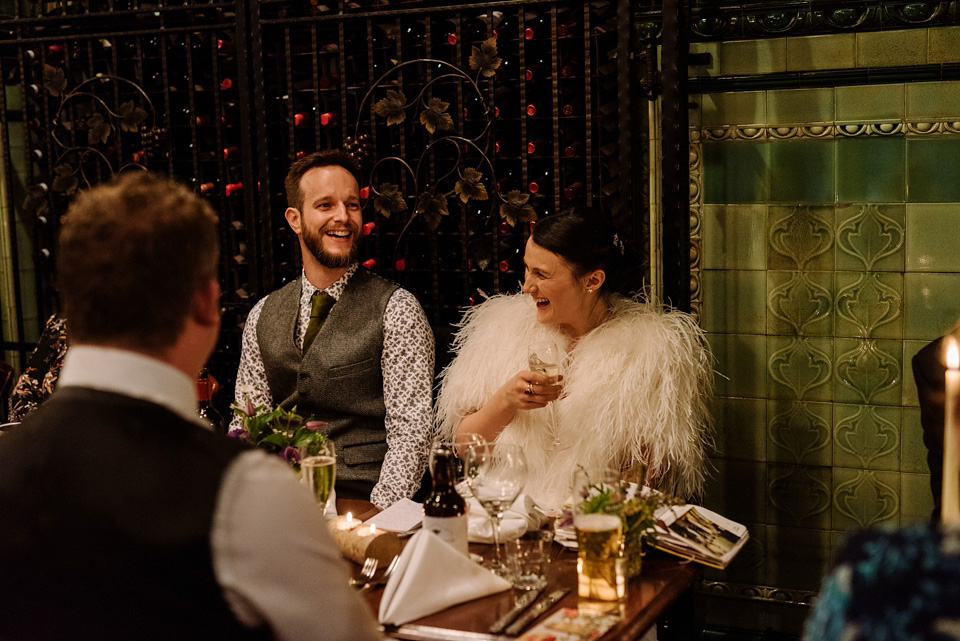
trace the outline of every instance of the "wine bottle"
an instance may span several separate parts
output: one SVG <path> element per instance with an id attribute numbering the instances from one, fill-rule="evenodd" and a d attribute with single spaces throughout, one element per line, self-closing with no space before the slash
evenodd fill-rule
<path id="1" fill-rule="evenodd" d="M 198 400 L 198 415 L 212 426 L 216 433 L 226 434 L 226 423 L 222 415 L 212 404 L 212 397 L 217 384 L 206 368 L 202 368 L 199 376 L 196 381 L 196 388 Z"/>
<path id="2" fill-rule="evenodd" d="M 430 475 L 432 483 L 430 494 L 423 503 L 423 529 L 432 532 L 467 556 L 467 503 L 456 489 L 457 465 L 456 455 L 449 444 L 437 443 L 430 452 Z"/>
<path id="3" fill-rule="evenodd" d="M 564 197 L 568 200 L 574 200 L 578 198 L 583 194 L 584 186 L 581 181 L 576 181 L 569 184 L 563 189 Z"/>

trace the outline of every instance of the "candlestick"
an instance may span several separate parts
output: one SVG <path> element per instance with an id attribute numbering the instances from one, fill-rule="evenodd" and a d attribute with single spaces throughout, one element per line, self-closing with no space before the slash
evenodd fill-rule
<path id="1" fill-rule="evenodd" d="M 960 427 L 957 423 L 957 404 L 960 393 L 960 352 L 954 339 L 950 337 L 947 341 L 946 359 L 947 367 L 945 378 L 945 406 L 943 481 L 942 486 L 941 505 L 942 523 L 947 524 L 960 524 Z"/>

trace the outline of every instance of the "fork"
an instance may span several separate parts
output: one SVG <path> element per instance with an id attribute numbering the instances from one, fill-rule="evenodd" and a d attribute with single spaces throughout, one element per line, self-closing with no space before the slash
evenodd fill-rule
<path id="1" fill-rule="evenodd" d="M 368 586 L 372 580 L 376 572 L 378 564 L 378 559 L 373 557 L 367 557 L 364 562 L 359 577 L 350 579 L 350 585 L 354 587 L 363 588 Z"/>
<path id="2" fill-rule="evenodd" d="M 381 576 L 374 580 L 371 580 L 364 585 L 361 589 L 385 585 L 388 581 L 391 575 L 398 563 L 399 559 L 399 555 L 396 555 Z"/>

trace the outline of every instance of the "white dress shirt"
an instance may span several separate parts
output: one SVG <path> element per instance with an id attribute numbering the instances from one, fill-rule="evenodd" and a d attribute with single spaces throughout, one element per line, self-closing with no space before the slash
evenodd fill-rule
<path id="1" fill-rule="evenodd" d="M 276 639 L 284 641 L 317 640 L 351 640 L 381 639 L 369 608 L 348 585 L 348 573 L 309 490 L 299 484 L 293 471 L 279 460 L 257 449 L 237 456 L 224 473 L 211 528 L 211 546 L 215 576 L 230 607 L 239 620 L 250 627 L 267 625 Z M 121 394 L 154 403 L 209 429 L 196 413 L 197 401 L 194 381 L 174 367 L 147 356 L 123 350 L 82 345 L 69 348 L 57 387 L 77 386 Z"/>
<path id="2" fill-rule="evenodd" d="M 384 342 L 381 363 L 386 414 L 384 420 L 388 447 L 381 470 L 380 478 L 371 493 L 371 501 L 382 510 L 400 499 L 412 496 L 418 488 L 424 473 L 433 432 L 432 395 L 434 359 L 434 337 L 425 315 L 415 296 L 399 287 L 388 300 L 383 317 Z M 275 403 L 269 389 L 257 336 L 257 325 L 266 296 L 251 309 L 243 332 L 241 358 L 236 384 L 236 400 L 242 407 L 248 399 L 256 406 L 273 407 Z M 318 290 L 303 274 L 295 345 L 301 349 L 310 317 L 312 296 Z M 355 262 L 341 278 L 322 291 L 338 300 L 349 280 L 360 266 Z M 242 427 L 242 418 L 234 415 L 230 426 L 231 430 Z"/>

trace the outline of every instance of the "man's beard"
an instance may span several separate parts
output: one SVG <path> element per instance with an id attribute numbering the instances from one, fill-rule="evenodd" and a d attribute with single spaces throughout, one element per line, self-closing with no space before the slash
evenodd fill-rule
<path id="1" fill-rule="evenodd" d="M 353 224 L 349 222 L 345 225 L 335 227 L 329 223 L 315 233 L 304 227 L 302 234 L 303 241 L 309 251 L 320 264 L 331 269 L 336 269 L 348 267 L 357 260 L 359 253 L 361 238 L 359 231 Z M 350 229 L 352 243 L 350 251 L 345 254 L 332 254 L 324 249 L 322 241 L 326 232 L 336 228 L 341 229 L 345 227 Z"/>

